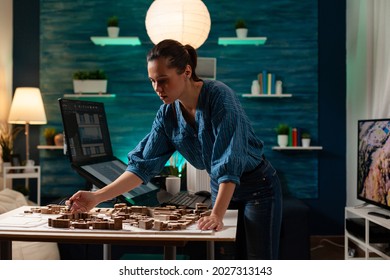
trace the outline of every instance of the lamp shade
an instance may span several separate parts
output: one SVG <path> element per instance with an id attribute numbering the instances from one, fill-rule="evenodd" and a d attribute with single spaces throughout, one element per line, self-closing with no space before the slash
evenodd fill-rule
<path id="1" fill-rule="evenodd" d="M 148 35 L 153 43 L 156 44 L 165 39 L 173 39 L 180 42 L 185 45 L 188 44 L 195 48 L 199 48 L 204 43 L 208 36 L 210 31 L 211 23 L 210 15 L 206 6 L 201 0 L 155 0 L 147 11 L 145 23 Z"/>
<path id="2" fill-rule="evenodd" d="M 9 123 L 20 124 L 46 124 L 47 122 L 46 116 L 41 94 L 39 88 L 25 87 L 20 87 L 16 89 L 11 106 L 8 121 Z"/>

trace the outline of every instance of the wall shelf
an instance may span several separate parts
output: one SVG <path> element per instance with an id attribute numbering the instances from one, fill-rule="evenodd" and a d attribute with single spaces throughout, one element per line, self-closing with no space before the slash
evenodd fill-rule
<path id="1" fill-rule="evenodd" d="M 242 94 L 242 97 L 247 98 L 287 98 L 292 97 L 292 94 L 261 94 L 257 95 L 248 93 L 244 93 L 246 94 Z"/>
<path id="2" fill-rule="evenodd" d="M 37 148 L 41 150 L 45 150 L 43 149 L 50 150 L 63 150 L 64 148 L 63 146 L 49 145 L 38 145 Z"/>
<path id="3" fill-rule="evenodd" d="M 93 36 L 89 38 L 91 39 L 91 41 L 96 45 L 104 46 L 107 45 L 133 45 L 131 46 L 141 45 L 141 42 L 138 37 L 118 37 L 114 38 L 110 37 L 103 37 Z"/>
<path id="4" fill-rule="evenodd" d="M 107 93 L 102 94 L 96 93 L 98 94 L 64 94 L 64 97 L 67 98 L 115 98 L 116 96 L 116 94 L 105 94 Z"/>
<path id="5" fill-rule="evenodd" d="M 272 147 L 272 150 L 281 151 L 304 151 L 317 150 L 321 150 L 324 148 L 321 146 L 311 146 L 307 147 L 297 146 L 291 146 L 283 147 L 276 146 Z"/>
<path id="6" fill-rule="evenodd" d="M 256 46 L 265 44 L 267 37 L 249 37 L 245 38 L 229 37 L 221 37 L 219 38 L 218 39 L 218 44 L 221 45 L 227 46 L 228 45 L 256 45 Z"/>

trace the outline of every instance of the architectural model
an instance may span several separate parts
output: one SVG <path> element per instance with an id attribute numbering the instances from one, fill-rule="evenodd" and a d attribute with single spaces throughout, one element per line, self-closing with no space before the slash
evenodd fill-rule
<path id="1" fill-rule="evenodd" d="M 128 206 L 124 203 L 114 204 L 114 208 L 93 208 L 90 212 L 76 213 L 71 213 L 67 206 L 59 205 L 50 205 L 42 207 L 34 207 L 26 213 L 56 214 L 60 216 L 48 219 L 48 227 L 60 228 L 112 230 L 119 230 L 123 229 L 123 224 L 127 223 L 132 226 L 148 230 L 168 231 L 169 230 L 181 230 L 186 229 L 189 225 L 193 224 L 201 217 L 209 215 L 211 212 L 205 204 L 198 202 L 195 209 L 178 208 L 174 206 L 158 207 L 152 208 L 144 206 Z"/>

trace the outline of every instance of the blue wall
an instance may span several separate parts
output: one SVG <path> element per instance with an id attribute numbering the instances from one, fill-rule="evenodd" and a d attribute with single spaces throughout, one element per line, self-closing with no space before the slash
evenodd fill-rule
<path id="1" fill-rule="evenodd" d="M 217 78 L 232 87 L 239 95 L 250 90 L 251 81 L 264 69 L 275 73 L 283 82 L 285 92 L 293 93 L 293 97 L 289 99 L 253 100 L 240 98 L 246 111 L 251 119 L 257 134 L 265 141 L 267 155 L 279 171 L 289 193 L 297 197 L 304 198 L 313 210 L 312 233 L 333 233 L 342 231 L 343 209 L 345 202 L 345 143 L 334 139 L 328 132 L 339 130 L 345 140 L 345 105 L 345 72 L 338 75 L 331 86 L 329 81 L 334 65 L 345 70 L 345 32 L 345 3 L 336 7 L 333 2 L 305 0 L 297 2 L 292 0 L 262 1 L 247 0 L 245 5 L 231 1 L 214 1 L 205 1 L 211 15 L 212 29 L 206 42 L 198 51 L 200 56 L 217 57 Z M 147 79 L 145 54 L 152 46 L 144 28 L 144 18 L 150 3 L 145 1 L 116 1 L 107 6 L 107 1 L 68 1 L 63 2 L 40 0 L 40 84 L 50 125 L 61 129 L 61 121 L 57 101 L 63 94 L 72 92 L 72 73 L 77 70 L 103 68 L 109 75 L 109 92 L 118 94 L 115 99 L 105 100 L 115 154 L 125 160 L 127 152 L 147 133 L 160 102 L 154 95 Z M 70 194 L 84 183 L 70 168 L 66 158 L 58 151 L 40 151 L 40 159 L 43 170 L 43 195 Z M 314 144 L 324 146 L 324 152 L 276 152 L 271 149 L 276 143 L 274 128 L 279 122 L 286 122 L 290 125 L 309 129 L 314 138 Z M 121 36 L 139 36 L 142 42 L 141 46 L 132 47 L 116 46 L 97 47 L 89 40 L 89 36 L 106 36 L 105 24 L 107 17 L 113 14 L 120 16 Z M 265 46 L 218 46 L 217 41 L 219 36 L 234 36 L 233 22 L 239 17 L 246 17 L 249 27 L 249 36 L 265 36 L 269 38 Z M 340 103 L 332 108 L 328 106 L 336 95 Z M 329 29 L 321 23 L 334 24 L 339 28 Z M 330 171 L 337 173 L 337 180 L 331 180 Z M 328 189 L 337 190 L 337 204 L 333 203 L 335 192 Z M 326 116 L 331 115 L 332 123 L 328 122 Z M 331 57 L 339 54 L 337 62 Z M 321 31 L 326 31 L 325 37 L 321 37 Z M 332 17 L 325 15 L 331 10 Z M 324 64 L 323 71 L 318 63 Z M 331 203 L 334 209 L 328 210 Z M 327 43 L 327 48 L 320 48 Z M 20 3 L 15 2 L 16 9 Z M 322 84 L 326 90 L 322 91 Z"/>

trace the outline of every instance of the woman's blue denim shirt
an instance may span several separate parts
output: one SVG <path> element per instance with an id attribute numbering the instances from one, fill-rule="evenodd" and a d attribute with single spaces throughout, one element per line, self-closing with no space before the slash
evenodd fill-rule
<path id="1" fill-rule="evenodd" d="M 218 81 L 204 80 L 198 101 L 195 117 L 195 128 L 185 121 L 178 99 L 173 104 L 163 104 L 158 111 L 149 134 L 128 154 L 128 165 L 127 170 L 133 172 L 146 183 L 155 175 L 159 174 L 170 157 L 176 150 L 192 165 L 198 169 L 206 169 L 210 176 L 219 183 L 231 181 L 239 185 L 242 173 L 252 170 L 262 162 L 263 144 L 255 135 L 252 127 L 246 114 L 232 89 Z"/>

